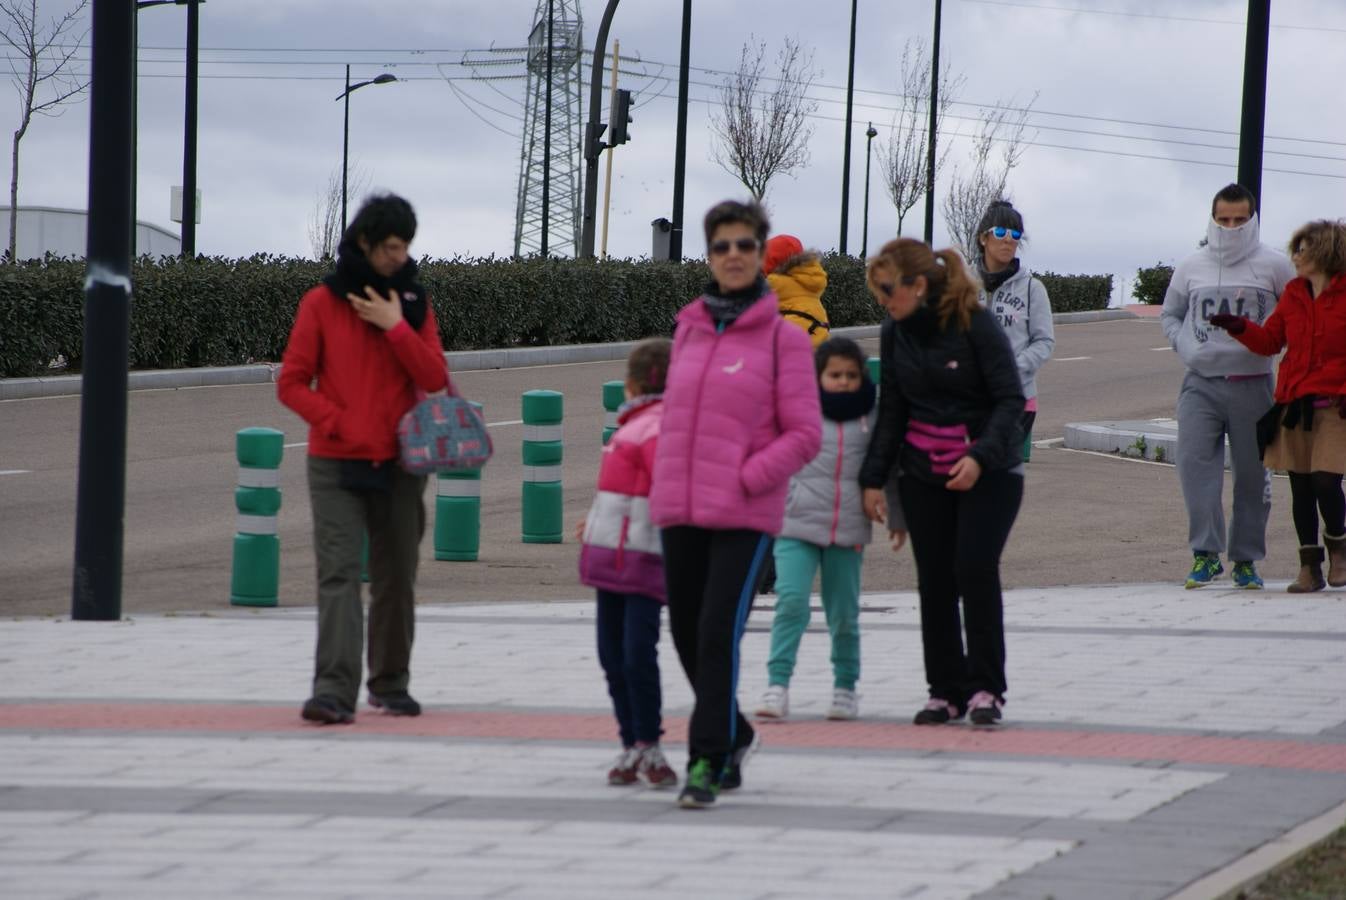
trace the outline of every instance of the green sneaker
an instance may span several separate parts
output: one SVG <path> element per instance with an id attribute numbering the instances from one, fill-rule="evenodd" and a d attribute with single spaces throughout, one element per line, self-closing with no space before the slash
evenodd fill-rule
<path id="1" fill-rule="evenodd" d="M 694 761 L 689 770 L 684 787 L 678 799 L 679 807 L 691 809 L 706 808 L 712 806 L 715 802 L 720 786 L 709 760 L 701 757 Z"/>
<path id="2" fill-rule="evenodd" d="M 1225 571 L 1217 555 L 1201 553 L 1194 554 L 1194 563 L 1184 585 L 1188 589 L 1198 588 L 1209 584 Z"/>
<path id="3" fill-rule="evenodd" d="M 1234 562 L 1232 570 L 1232 579 L 1234 586 L 1241 589 L 1254 590 L 1263 589 L 1264 585 L 1263 579 L 1256 570 L 1252 561 L 1247 562 Z"/>

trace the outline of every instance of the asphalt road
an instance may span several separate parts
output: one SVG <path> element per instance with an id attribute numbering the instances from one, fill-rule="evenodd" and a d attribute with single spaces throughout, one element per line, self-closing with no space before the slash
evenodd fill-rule
<path id="1" fill-rule="evenodd" d="M 463 373 L 455 377 L 463 393 L 484 403 L 498 450 L 483 479 L 482 559 L 475 563 L 435 562 L 429 534 L 423 544 L 419 594 L 424 602 L 577 599 L 589 594 L 576 580 L 572 526 L 586 511 L 598 464 L 602 418 L 600 384 L 622 375 L 623 363 L 605 362 Z M 304 423 L 277 402 L 273 386 L 237 386 L 136 392 L 131 395 L 123 611 L 215 610 L 228 606 L 236 469 L 233 434 L 245 426 L 269 426 L 284 430 L 288 444 L 307 440 Z M 1180 580 L 1190 565 L 1184 511 L 1173 468 L 1046 447 L 1035 449 L 1027 475 L 1025 502 L 1004 557 L 1004 581 L 1009 587 Z M 77 464 L 79 397 L 0 401 L 0 615 L 67 615 L 70 607 Z M 1039 375 L 1040 409 L 1034 440 L 1059 439 L 1067 422 L 1171 416 L 1183 367 L 1165 345 L 1156 319 L 1142 319 L 1058 326 L 1056 356 Z M 566 394 L 565 544 L 523 544 L 520 540 L 520 424 L 520 394 L 541 387 Z M 281 473 L 284 502 L 279 518 L 282 551 L 281 604 L 312 604 L 315 580 L 302 446 L 287 449 Z M 1277 478 L 1265 575 L 1289 579 L 1297 568 L 1286 483 Z M 864 585 L 869 590 L 909 589 L 916 585 L 908 549 L 896 555 L 877 542 L 865 562 Z M 426 502 L 433 508 L 433 481 Z"/>

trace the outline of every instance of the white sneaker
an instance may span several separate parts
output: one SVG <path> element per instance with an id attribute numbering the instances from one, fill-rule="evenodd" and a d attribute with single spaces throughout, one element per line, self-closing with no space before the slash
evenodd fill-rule
<path id="1" fill-rule="evenodd" d="M 755 712 L 756 716 L 763 718 L 782 719 L 788 717 L 788 688 L 783 685 L 770 685 L 766 690 L 758 707 Z"/>
<path id="2" fill-rule="evenodd" d="M 833 693 L 832 703 L 826 714 L 826 718 L 830 720 L 850 720 L 858 718 L 858 696 L 855 691 L 846 689 L 836 688 Z"/>

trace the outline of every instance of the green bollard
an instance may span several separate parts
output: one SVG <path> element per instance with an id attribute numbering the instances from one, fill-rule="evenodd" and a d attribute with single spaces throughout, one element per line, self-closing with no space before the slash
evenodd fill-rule
<path id="1" fill-rule="evenodd" d="M 469 470 L 444 470 L 437 473 L 435 511 L 434 543 L 435 559 L 443 561 L 476 561 L 479 555 L 481 500 L 481 469 Z M 482 404 L 472 402 L 472 406 L 481 414 Z"/>
<path id="2" fill-rule="evenodd" d="M 617 429 L 617 411 L 625 400 L 625 382 L 618 380 L 604 382 L 602 389 L 602 400 L 605 411 L 604 424 L 602 435 L 602 444 L 606 445 L 612 435 Z"/>
<path id="3" fill-rule="evenodd" d="M 867 360 L 867 369 L 870 379 L 876 386 L 880 383 L 881 373 L 881 358 L 877 357 L 869 357 Z"/>
<path id="4" fill-rule="evenodd" d="M 562 539 L 562 470 L 563 448 L 562 436 L 563 396 L 560 392 L 548 390 L 533 390 L 522 394 L 522 414 L 524 425 L 522 449 L 523 476 L 522 497 L 522 542 L 527 543 L 560 543 Z"/>
<path id="5" fill-rule="evenodd" d="M 1030 430 L 1025 436 L 1022 448 L 1022 461 L 1026 463 L 1030 461 L 1032 446 L 1032 434 Z"/>
<path id="6" fill-rule="evenodd" d="M 270 428 L 254 427 L 237 431 L 236 450 L 239 467 L 235 500 L 238 513 L 232 565 L 230 600 L 231 605 L 266 607 L 278 606 L 279 556 L 277 514 L 281 504 L 278 469 L 283 455 L 283 432 Z"/>

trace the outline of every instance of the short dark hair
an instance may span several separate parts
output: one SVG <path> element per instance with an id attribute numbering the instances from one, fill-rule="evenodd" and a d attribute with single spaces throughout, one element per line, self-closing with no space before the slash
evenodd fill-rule
<path id="1" fill-rule="evenodd" d="M 743 202 L 727 200 L 714 205 L 706 214 L 704 221 L 705 240 L 708 246 L 711 242 L 713 235 L 717 229 L 726 224 L 741 223 L 747 225 L 754 233 L 760 243 L 764 245 L 770 230 L 770 223 L 765 209 L 755 201 Z"/>
<path id="2" fill-rule="evenodd" d="M 814 350 L 814 358 L 816 374 L 820 376 L 831 358 L 838 356 L 855 361 L 863 378 L 867 373 L 867 357 L 859 345 L 852 339 L 841 336 L 829 337 Z"/>
<path id="3" fill-rule="evenodd" d="M 1230 183 L 1217 192 L 1212 201 L 1211 216 L 1214 217 L 1216 204 L 1222 200 L 1229 203 L 1247 202 L 1251 214 L 1257 214 L 1257 201 L 1251 190 L 1244 186 L 1236 183 Z"/>
<path id="4" fill-rule="evenodd" d="M 1021 214 L 1009 200 L 995 200 L 990 204 L 979 221 L 976 232 L 976 237 L 982 235 L 989 229 L 996 227 L 1004 227 L 1024 232 L 1024 222 Z"/>
<path id="5" fill-rule="evenodd" d="M 627 377 L 638 386 L 641 395 L 663 393 L 669 367 L 672 343 L 669 339 L 660 337 L 643 340 L 633 348 L 628 358 Z"/>
<path id="6" fill-rule="evenodd" d="M 354 241 L 361 237 L 372 247 L 394 235 L 409 243 L 415 236 L 417 225 L 415 213 L 409 202 L 399 196 L 390 193 L 370 196 L 362 204 L 343 234 L 343 241 Z"/>

